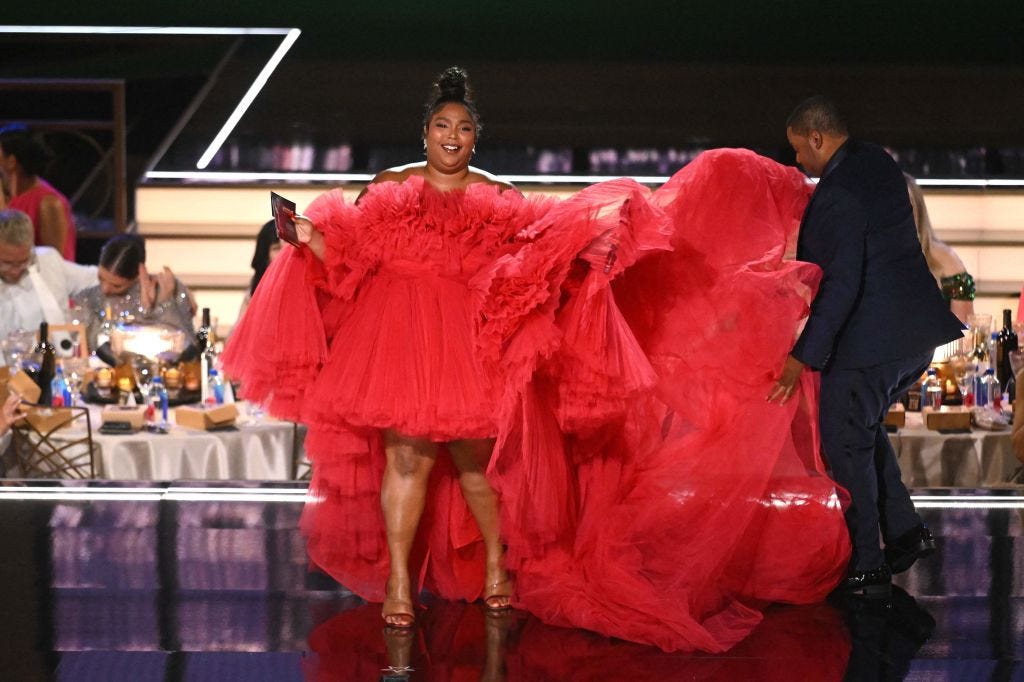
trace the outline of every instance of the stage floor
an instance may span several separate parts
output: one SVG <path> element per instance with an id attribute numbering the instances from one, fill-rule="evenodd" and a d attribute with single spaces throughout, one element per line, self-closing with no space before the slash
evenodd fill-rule
<path id="1" fill-rule="evenodd" d="M 920 511 L 940 541 L 939 552 L 900 576 L 892 603 L 770 608 L 762 625 L 733 651 L 718 655 L 674 653 L 543 624 L 524 613 L 488 616 L 479 605 L 428 600 L 411 635 L 383 631 L 377 604 L 366 604 L 321 574 L 308 572 L 298 525 L 305 492 L 300 483 L 265 486 L 97 484 L 4 481 L 0 491 L 0 674 L 3 680 L 149 681 L 449 680 L 1024 680 L 1024 497 L 1019 490 L 914 490 Z M 408 678 L 383 669 L 411 667 Z"/>

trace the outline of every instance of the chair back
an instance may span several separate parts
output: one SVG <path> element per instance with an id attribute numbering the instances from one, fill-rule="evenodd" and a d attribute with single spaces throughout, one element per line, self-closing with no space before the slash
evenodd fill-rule
<path id="1" fill-rule="evenodd" d="M 90 414 L 86 407 L 65 407 L 57 408 L 33 407 L 24 418 L 12 426 L 13 436 L 12 446 L 14 466 L 7 474 L 25 478 L 57 478 L 90 479 L 95 477 L 95 447 L 92 437 Z"/>

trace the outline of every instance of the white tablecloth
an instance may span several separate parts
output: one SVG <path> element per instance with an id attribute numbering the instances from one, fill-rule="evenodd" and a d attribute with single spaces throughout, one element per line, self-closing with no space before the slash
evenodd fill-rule
<path id="1" fill-rule="evenodd" d="M 170 418 L 172 425 L 167 434 L 154 434 L 144 431 L 122 435 L 101 434 L 98 430 L 102 420 L 98 409 L 91 409 L 95 450 L 95 473 L 97 478 L 119 480 L 177 480 L 200 479 L 253 480 L 285 480 L 293 478 L 294 457 L 303 458 L 302 444 L 305 431 L 301 426 L 267 417 L 254 421 L 248 415 L 244 404 L 239 404 L 238 431 L 203 431 L 174 425 L 173 409 Z"/>
<path id="2" fill-rule="evenodd" d="M 907 412 L 906 426 L 891 434 L 890 439 L 900 464 L 903 482 L 909 487 L 989 487 L 1009 484 L 1019 471 L 1022 464 L 1014 456 L 1010 430 L 990 431 L 976 429 L 964 434 L 944 434 L 924 428 L 920 412 Z"/>

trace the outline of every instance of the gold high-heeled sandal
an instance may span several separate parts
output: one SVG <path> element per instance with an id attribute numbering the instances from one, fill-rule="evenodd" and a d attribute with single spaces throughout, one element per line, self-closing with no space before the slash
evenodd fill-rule
<path id="1" fill-rule="evenodd" d="M 495 612 L 501 612 L 511 610 L 511 594 L 498 593 L 498 589 L 505 585 L 512 585 L 512 578 L 506 578 L 486 586 L 484 591 L 486 595 L 483 600 L 486 608 L 490 611 Z"/>

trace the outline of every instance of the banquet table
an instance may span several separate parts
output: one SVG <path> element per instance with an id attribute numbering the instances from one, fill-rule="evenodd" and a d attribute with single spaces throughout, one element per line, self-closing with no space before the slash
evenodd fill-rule
<path id="1" fill-rule="evenodd" d="M 253 418 L 244 403 L 239 403 L 239 416 L 235 430 L 204 431 L 176 425 L 172 408 L 169 420 L 171 424 L 166 435 L 143 431 L 115 435 L 100 433 L 101 412 L 98 407 L 90 408 L 96 478 L 121 480 L 287 480 L 303 473 L 305 428 L 292 422 L 280 421 L 267 416 Z"/>
<path id="2" fill-rule="evenodd" d="M 1021 462 L 1016 458 L 1013 449 L 1010 429 L 995 431 L 973 429 L 968 433 L 942 433 L 924 428 L 920 412 L 906 412 L 906 425 L 889 436 L 899 463 L 904 484 L 910 487 L 985 487 L 1024 484 Z"/>

